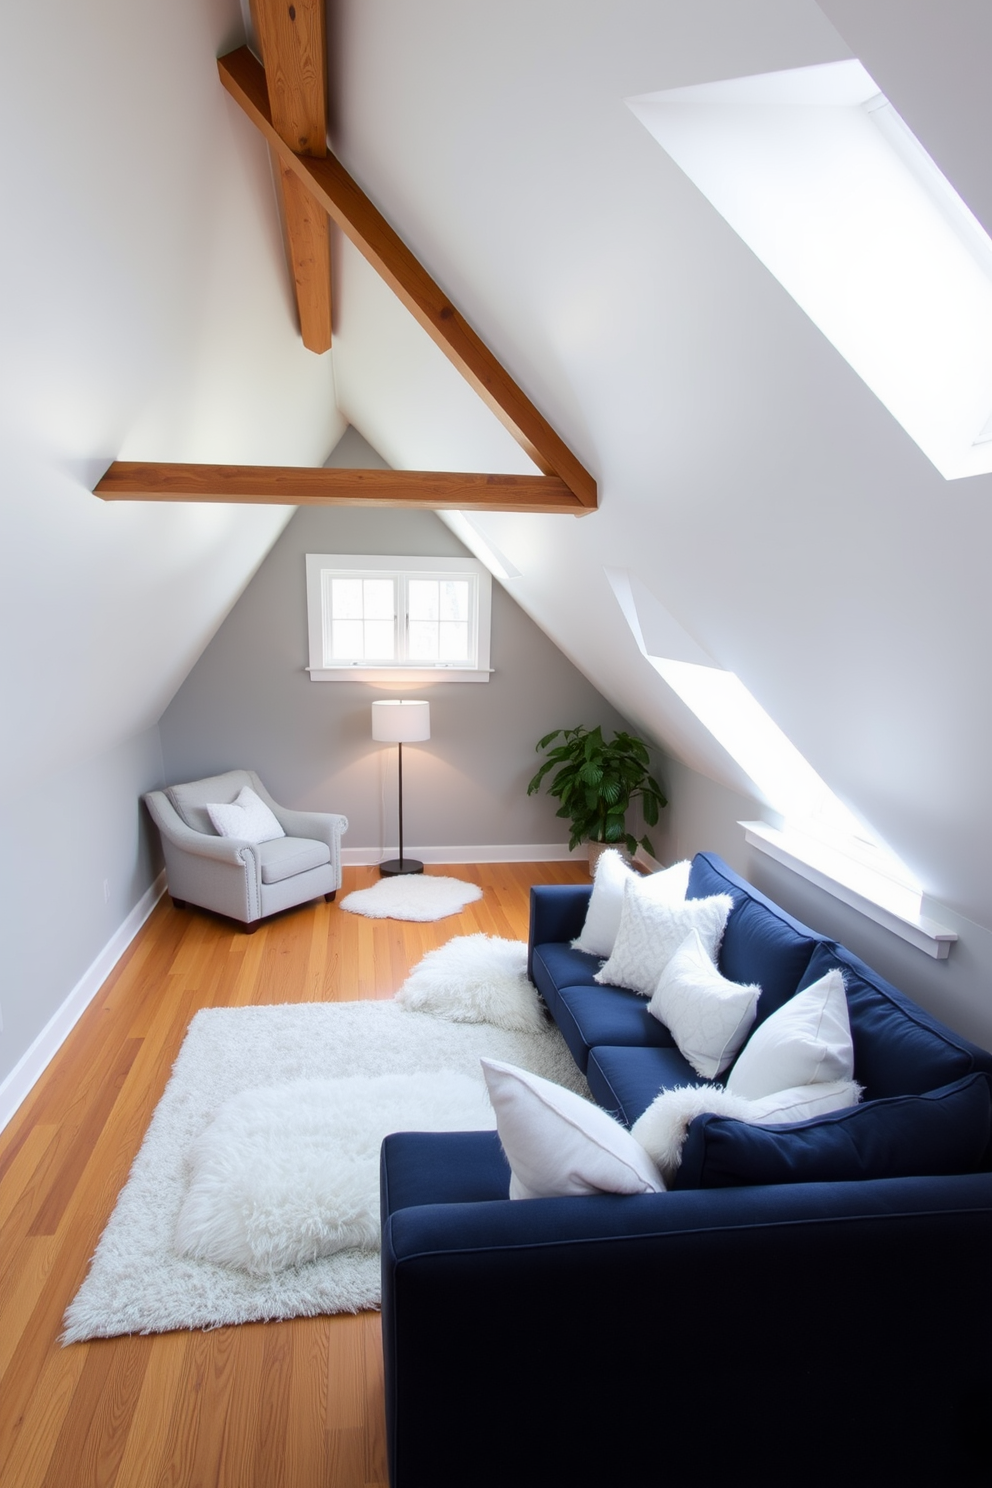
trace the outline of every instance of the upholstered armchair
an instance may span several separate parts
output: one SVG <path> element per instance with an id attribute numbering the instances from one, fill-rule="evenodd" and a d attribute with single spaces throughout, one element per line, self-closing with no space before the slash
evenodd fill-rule
<path id="1" fill-rule="evenodd" d="M 236 920 L 251 930 L 261 918 L 322 896 L 332 901 L 341 881 L 340 839 L 348 824 L 344 815 L 289 810 L 275 803 L 253 770 L 232 770 L 223 774 L 147 793 L 143 798 L 161 834 L 170 894 L 178 907 L 192 903 Z M 258 843 L 216 833 L 206 805 L 230 805 L 246 785 L 251 787 L 272 812 L 286 835 Z"/>

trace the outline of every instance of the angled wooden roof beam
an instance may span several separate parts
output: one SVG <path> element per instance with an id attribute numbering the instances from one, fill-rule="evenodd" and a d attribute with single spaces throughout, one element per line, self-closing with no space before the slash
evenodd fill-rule
<path id="1" fill-rule="evenodd" d="M 554 475 L 564 482 L 581 506 L 593 510 L 598 502 L 594 480 L 470 326 L 346 170 L 331 154 L 321 158 L 296 155 L 283 141 L 274 127 L 269 107 L 265 71 L 246 46 L 218 60 L 221 81 L 277 153 L 281 163 L 294 173 L 333 221 L 345 233 L 545 475 Z"/>

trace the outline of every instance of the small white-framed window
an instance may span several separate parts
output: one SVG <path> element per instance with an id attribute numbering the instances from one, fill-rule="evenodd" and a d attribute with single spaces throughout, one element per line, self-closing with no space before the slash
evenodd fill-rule
<path id="1" fill-rule="evenodd" d="M 370 555 L 306 555 L 309 644 L 309 674 L 312 681 L 353 680 L 412 683 L 441 680 L 488 681 L 490 674 L 491 574 L 474 558 L 423 558 Z"/>

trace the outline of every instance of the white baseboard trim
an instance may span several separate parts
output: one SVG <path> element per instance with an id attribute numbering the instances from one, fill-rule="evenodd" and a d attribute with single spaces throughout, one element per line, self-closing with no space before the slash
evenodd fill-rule
<path id="1" fill-rule="evenodd" d="M 166 888 L 166 873 L 162 870 L 15 1066 L 0 1084 L 0 1131 L 9 1123 L 110 973 L 151 913 Z"/>
<path id="2" fill-rule="evenodd" d="M 498 844 L 494 845 L 423 847 L 404 843 L 404 856 L 432 864 L 456 864 L 569 861 L 574 857 L 581 861 L 585 860 L 584 846 L 572 855 L 565 843 L 548 844 Z M 375 866 L 381 862 L 398 856 L 398 845 L 385 848 L 342 848 L 341 861 L 344 866 Z"/>

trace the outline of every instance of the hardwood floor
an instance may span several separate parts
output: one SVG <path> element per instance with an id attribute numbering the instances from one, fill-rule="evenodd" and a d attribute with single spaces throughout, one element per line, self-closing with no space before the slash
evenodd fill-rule
<path id="1" fill-rule="evenodd" d="M 531 883 L 587 881 L 583 864 L 500 864 L 432 870 L 480 883 L 485 897 L 456 916 L 429 924 L 368 920 L 321 902 L 287 913 L 248 936 L 199 910 L 176 911 L 166 897 L 155 911 L 0 1140 L 0 1481 L 7 1488 L 382 1488 L 387 1483 L 379 1315 L 368 1313 L 89 1342 L 64 1348 L 58 1342 L 63 1311 L 77 1289 L 167 1080 L 190 1019 L 202 1007 L 390 997 L 423 953 L 459 934 L 485 933 L 526 940 Z M 376 881 L 375 869 L 346 869 L 343 892 Z"/>

